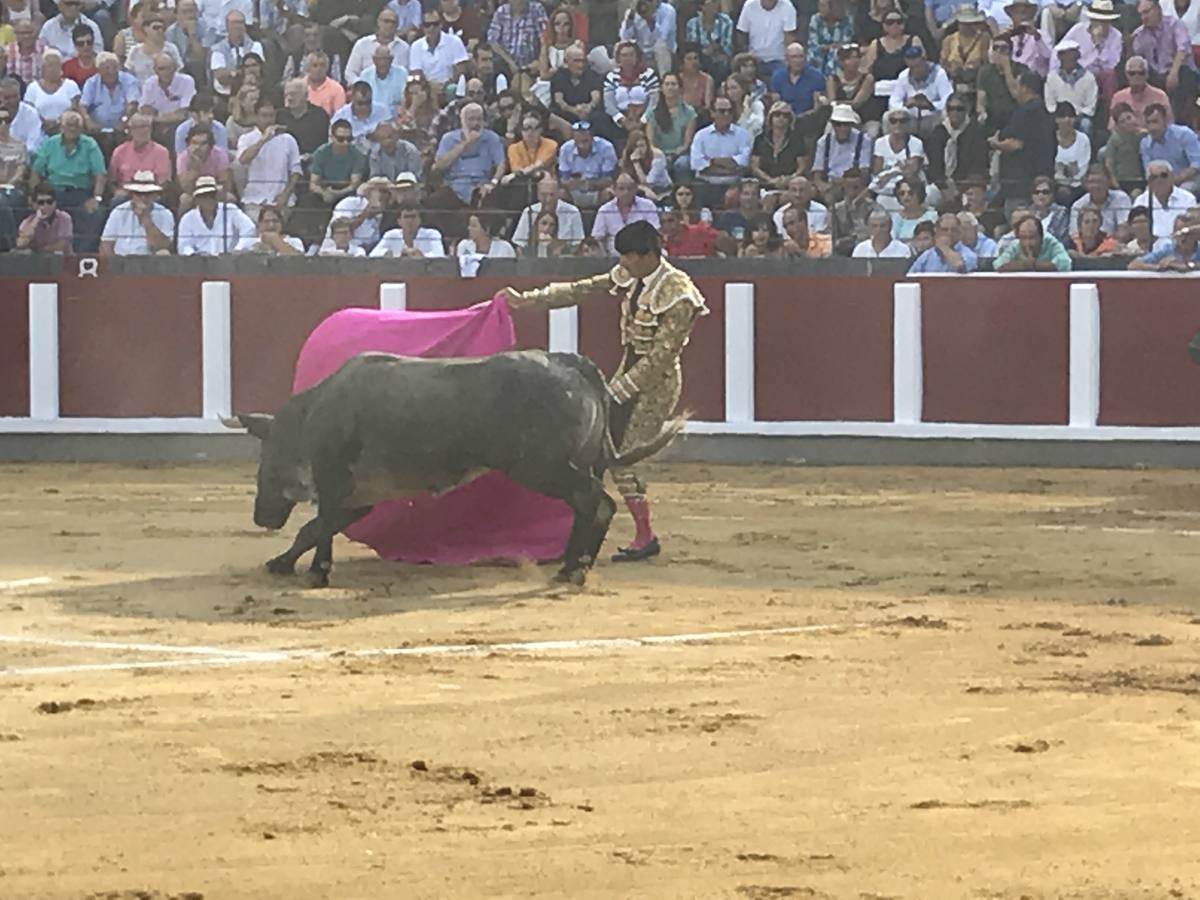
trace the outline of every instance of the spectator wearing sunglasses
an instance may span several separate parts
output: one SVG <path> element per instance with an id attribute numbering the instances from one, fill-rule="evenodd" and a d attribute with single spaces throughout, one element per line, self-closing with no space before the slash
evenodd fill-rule
<path id="1" fill-rule="evenodd" d="M 76 56 L 66 60 L 62 67 L 63 74 L 81 88 L 90 77 L 97 72 L 97 47 L 94 35 L 88 27 L 81 24 L 74 27 L 72 31 L 72 38 L 75 48 Z"/>
<path id="2" fill-rule="evenodd" d="M 73 240 L 73 224 L 70 216 L 58 208 L 56 192 L 49 184 L 43 184 L 34 189 L 34 212 L 22 222 L 17 232 L 16 249 L 41 254 L 64 254 L 71 251 Z"/>
<path id="3" fill-rule="evenodd" d="M 1197 200 L 1194 194 L 1176 184 L 1172 164 L 1164 160 L 1157 160 L 1150 163 L 1147 168 L 1147 189 L 1133 203 L 1134 208 L 1146 207 L 1150 210 L 1153 233 L 1157 235 L 1169 235 L 1173 233 L 1176 219 L 1189 209 L 1197 205 Z"/>
<path id="4" fill-rule="evenodd" d="M 968 102 L 960 96 L 954 96 L 947 102 L 945 119 L 933 131 L 926 142 L 927 167 L 926 174 L 928 180 L 943 192 L 957 193 L 962 185 L 971 180 L 988 180 L 989 154 L 984 127 L 970 119 Z"/>

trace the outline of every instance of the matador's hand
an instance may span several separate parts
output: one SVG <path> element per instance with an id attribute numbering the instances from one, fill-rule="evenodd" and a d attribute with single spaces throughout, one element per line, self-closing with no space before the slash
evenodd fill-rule
<path id="1" fill-rule="evenodd" d="M 523 293 L 511 287 L 505 287 L 500 293 L 504 296 L 510 308 L 517 309 L 529 304 Z"/>

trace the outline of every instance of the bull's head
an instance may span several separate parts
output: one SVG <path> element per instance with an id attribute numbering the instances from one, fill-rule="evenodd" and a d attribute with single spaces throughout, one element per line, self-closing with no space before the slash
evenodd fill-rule
<path id="1" fill-rule="evenodd" d="M 245 429 L 262 442 L 253 519 L 256 525 L 272 529 L 280 529 L 285 525 L 296 503 L 311 500 L 313 496 L 311 469 L 303 456 L 298 429 L 288 427 L 288 417 L 253 414 L 221 419 L 227 427 Z"/>

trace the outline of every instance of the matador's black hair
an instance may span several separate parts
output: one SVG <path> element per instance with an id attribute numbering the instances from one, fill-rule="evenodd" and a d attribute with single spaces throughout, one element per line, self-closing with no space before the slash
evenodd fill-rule
<path id="1" fill-rule="evenodd" d="M 623 227 L 615 236 L 614 247 L 618 254 L 634 253 L 641 255 L 661 255 L 661 238 L 657 229 L 647 221 L 639 220 Z"/>

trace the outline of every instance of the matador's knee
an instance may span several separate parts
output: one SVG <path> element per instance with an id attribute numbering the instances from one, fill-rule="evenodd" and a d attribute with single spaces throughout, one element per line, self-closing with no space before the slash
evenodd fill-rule
<path id="1" fill-rule="evenodd" d="M 624 500 L 646 496 L 646 484 L 638 475 L 635 469 L 631 468 L 613 469 L 613 479 L 618 491 Z"/>

